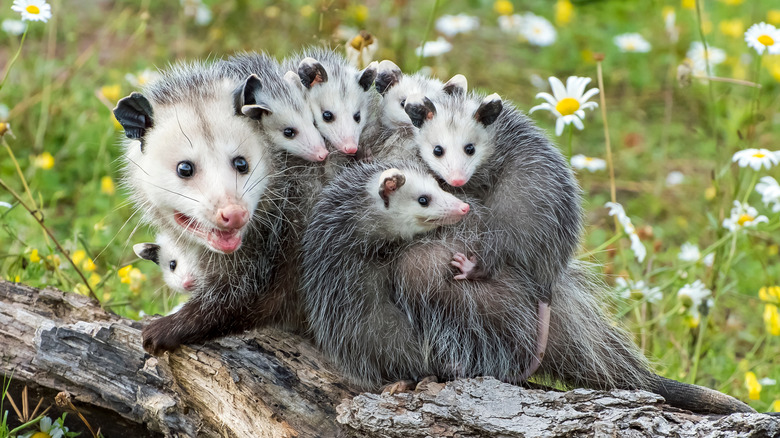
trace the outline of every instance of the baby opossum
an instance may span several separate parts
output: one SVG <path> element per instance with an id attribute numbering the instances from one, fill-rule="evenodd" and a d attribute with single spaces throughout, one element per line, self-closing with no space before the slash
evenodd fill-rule
<path id="1" fill-rule="evenodd" d="M 455 240 L 462 239 L 478 258 L 472 260 L 445 245 L 421 244 L 409 249 L 399 265 L 401 303 L 419 326 L 428 326 L 424 342 L 439 343 L 439 363 L 460 366 L 460 375 L 475 376 L 484 370 L 468 365 L 487 355 L 459 349 L 463 343 L 475 338 L 500 352 L 504 347 L 494 334 L 523 328 L 517 325 L 502 326 L 501 314 L 536 314 L 539 327 L 528 326 L 514 337 L 538 341 L 549 334 L 549 341 L 541 359 L 540 375 L 571 385 L 599 388 L 645 389 L 663 395 L 671 405 L 697 411 L 721 413 L 753 411 L 749 406 L 716 391 L 663 378 L 652 373 L 640 351 L 621 330 L 614 326 L 601 308 L 602 288 L 573 257 L 581 232 L 580 190 L 562 156 L 527 118 L 497 96 L 466 95 L 465 91 L 440 95 L 435 102 L 428 98 L 407 99 L 405 109 L 418 129 L 419 154 L 426 164 L 450 186 L 450 192 L 476 199 L 486 208 L 485 212 L 472 216 L 476 224 L 463 224 L 476 238 L 461 234 Z M 483 281 L 507 281 L 511 288 L 489 288 L 485 294 L 474 293 L 475 285 Z M 502 365 L 501 369 L 520 370 L 517 381 L 526 379 L 528 372 L 521 363 L 514 367 Z M 477 281 L 457 282 L 447 267 L 451 264 L 460 270 L 460 276 Z M 512 359 L 510 352 L 495 357 Z M 549 333 L 542 331 L 549 317 Z"/>
<path id="2" fill-rule="evenodd" d="M 241 83 L 222 63 L 210 64 L 182 64 L 172 67 L 141 93 L 134 93 L 120 101 L 114 111 L 129 140 L 125 144 L 125 184 L 130 188 L 131 198 L 144 215 L 144 219 L 165 232 L 188 239 L 190 243 L 210 249 L 201 261 L 204 268 L 202 283 L 179 312 L 153 321 L 143 330 L 144 348 L 154 354 L 174 349 L 183 343 L 198 342 L 245 330 L 285 313 L 277 310 L 287 305 L 268 295 L 274 264 L 278 258 L 278 237 L 284 227 L 283 217 L 276 204 L 284 189 L 283 181 L 278 178 L 279 165 L 265 137 L 258 134 L 258 122 L 243 115 L 234 95 Z"/>
<path id="3" fill-rule="evenodd" d="M 324 140 L 314 124 L 314 120 L 310 113 L 305 89 L 298 75 L 293 72 L 284 73 L 280 65 L 272 58 L 265 54 L 253 53 L 242 53 L 225 60 L 225 67 L 235 73 L 237 79 L 244 81 L 243 86 L 236 93 L 236 108 L 246 116 L 259 121 L 263 131 L 272 145 L 291 154 L 309 161 L 324 161 L 328 155 Z"/>
<path id="4" fill-rule="evenodd" d="M 284 66 L 296 71 L 303 85 L 307 90 L 308 101 L 316 125 L 322 135 L 332 147 L 336 148 L 340 153 L 361 158 L 367 155 L 369 151 L 359 150 L 361 135 L 366 126 L 372 124 L 375 116 L 377 95 L 371 90 L 376 74 L 376 63 L 374 62 L 360 72 L 349 64 L 345 58 L 328 49 L 320 48 L 309 48 L 283 62 Z"/>
<path id="5" fill-rule="evenodd" d="M 140 243 L 133 246 L 134 251 L 140 258 L 152 261 L 160 267 L 164 281 L 173 291 L 189 294 L 194 291 L 199 282 L 203 267 L 199 265 L 205 250 L 198 246 L 190 244 L 165 232 L 160 232 L 157 236 L 154 243 Z"/>
<path id="6" fill-rule="evenodd" d="M 442 190 L 425 169 L 415 164 L 357 164 L 342 171 L 323 191 L 315 207 L 303 240 L 303 302 L 315 342 L 346 374 L 353 382 L 366 388 L 375 388 L 382 383 L 429 375 L 419 337 L 408 317 L 396 306 L 392 282 L 393 261 L 413 237 L 439 227 L 456 223 L 468 213 L 470 206 Z"/>

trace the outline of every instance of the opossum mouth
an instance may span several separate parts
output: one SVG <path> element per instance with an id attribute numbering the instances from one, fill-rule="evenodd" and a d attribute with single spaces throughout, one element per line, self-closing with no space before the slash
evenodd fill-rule
<path id="1" fill-rule="evenodd" d="M 420 220 L 423 224 L 437 226 L 451 225 L 455 224 L 459 222 L 463 219 L 463 216 L 449 216 L 451 217 L 429 218 L 420 218 Z"/>
<path id="2" fill-rule="evenodd" d="M 214 228 L 209 230 L 205 228 L 197 221 L 193 218 L 186 215 L 178 211 L 174 213 L 174 220 L 187 231 L 207 241 L 210 246 L 216 250 L 225 253 L 231 253 L 238 249 L 242 242 L 241 229 L 226 230 L 222 230 Z"/>

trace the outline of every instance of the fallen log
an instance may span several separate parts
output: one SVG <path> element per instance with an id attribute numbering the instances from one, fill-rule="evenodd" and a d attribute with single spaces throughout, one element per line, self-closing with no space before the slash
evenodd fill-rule
<path id="1" fill-rule="evenodd" d="M 737 414 L 725 417 L 698 415 L 665 406 L 660 396 L 640 391 L 596 391 L 579 389 L 567 392 L 532 390 L 502 383 L 492 378 L 465 379 L 443 384 L 430 384 L 420 392 L 397 394 L 358 394 L 305 339 L 279 330 L 265 329 L 239 337 L 229 337 L 203 345 L 186 346 L 176 352 L 156 358 L 145 353 L 141 345 L 141 322 L 125 319 L 103 309 L 86 297 L 49 288 L 41 290 L 0 280 L 0 351 L 2 372 L 13 375 L 12 395 L 25 385 L 50 402 L 59 391 L 69 391 L 77 409 L 107 437 L 142 436 L 269 437 L 350 436 L 398 437 L 557 436 L 780 436 L 780 419 L 762 414 Z"/>

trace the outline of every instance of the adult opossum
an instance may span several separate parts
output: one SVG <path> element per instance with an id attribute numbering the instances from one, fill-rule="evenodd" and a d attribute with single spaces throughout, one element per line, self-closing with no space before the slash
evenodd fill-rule
<path id="1" fill-rule="evenodd" d="M 603 289 L 573 257 L 581 232 L 580 190 L 560 153 L 526 117 L 496 95 L 486 96 L 457 92 L 439 96 L 435 102 L 427 98 L 405 103 L 405 109 L 418 129 L 419 152 L 424 162 L 458 194 L 464 194 L 481 202 L 486 210 L 472 217 L 476 223 L 463 223 L 469 233 L 456 236 L 477 259 L 469 259 L 450 245 L 420 244 L 407 251 L 399 266 L 401 304 L 427 332 L 424 340 L 435 345 L 440 364 L 459 367 L 457 375 L 475 376 L 485 371 L 477 366 L 466 366 L 483 361 L 495 367 L 486 351 L 506 349 L 495 334 L 523 330 L 510 336 L 527 348 L 540 340 L 546 317 L 541 305 L 537 313 L 534 302 L 553 303 L 549 310 L 549 340 L 541 364 L 540 375 L 571 385 L 598 388 L 644 389 L 663 395 L 671 405 L 697 411 L 722 413 L 754 411 L 738 400 L 709 389 L 665 379 L 651 372 L 642 354 L 622 331 L 614 326 L 601 308 Z M 501 314 L 537 314 L 539 326 L 503 325 L 523 316 L 501 319 Z M 509 288 L 490 287 L 480 292 L 475 285 L 483 281 L 507 281 Z M 527 377 L 524 362 L 513 366 L 509 361 L 498 368 L 521 372 L 519 381 Z M 492 344 L 476 350 L 460 348 L 471 339 Z M 471 281 L 456 281 L 447 265 L 458 267 L 458 278 L 467 278 Z M 512 350 L 495 356 L 497 360 L 512 360 Z"/>
<path id="2" fill-rule="evenodd" d="M 278 260 L 278 236 L 284 228 L 283 216 L 276 203 L 285 184 L 278 176 L 279 165 L 265 136 L 259 134 L 257 121 L 243 115 L 235 95 L 242 84 L 222 63 L 209 64 L 193 63 L 173 66 L 141 93 L 134 93 L 120 101 L 113 112 L 125 129 L 125 182 L 137 207 L 143 212 L 143 219 L 165 232 L 211 250 L 201 262 L 204 267 L 201 285 L 194 290 L 192 297 L 179 312 L 151 322 L 143 331 L 145 349 L 155 354 L 176 348 L 183 343 L 198 342 L 241 331 L 288 315 L 285 301 L 268 296 L 274 261 Z"/>
<path id="3" fill-rule="evenodd" d="M 441 226 L 457 223 L 469 212 L 469 205 L 442 190 L 425 169 L 415 164 L 357 164 L 341 172 L 323 191 L 315 207 L 303 240 L 303 299 L 312 334 L 316 343 L 346 374 L 355 384 L 374 389 L 383 383 L 429 375 L 420 338 L 408 317 L 396 305 L 392 284 L 394 260 L 413 237 Z"/>

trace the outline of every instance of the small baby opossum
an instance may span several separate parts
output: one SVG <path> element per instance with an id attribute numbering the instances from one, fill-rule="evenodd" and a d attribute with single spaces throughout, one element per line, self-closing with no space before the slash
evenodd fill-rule
<path id="1" fill-rule="evenodd" d="M 396 305 L 393 287 L 393 266 L 395 258 L 415 236 L 458 222 L 468 213 L 470 206 L 441 189 L 423 167 L 413 163 L 375 164 L 357 163 L 342 171 L 323 191 L 314 209 L 303 239 L 303 303 L 315 342 L 332 361 L 340 367 L 351 381 L 365 388 L 377 388 L 379 384 L 429 375 L 420 338 L 409 318 Z"/>
<path id="2" fill-rule="evenodd" d="M 192 293 L 198 285 L 203 268 L 200 264 L 205 250 L 198 246 L 192 245 L 180 238 L 175 237 L 166 232 L 159 232 L 154 243 L 141 243 L 133 245 L 133 250 L 140 258 L 152 261 L 160 267 L 163 279 L 167 286 L 176 292 L 188 294 Z"/>

